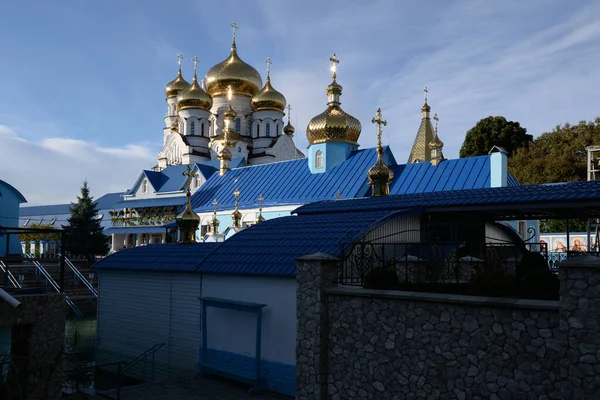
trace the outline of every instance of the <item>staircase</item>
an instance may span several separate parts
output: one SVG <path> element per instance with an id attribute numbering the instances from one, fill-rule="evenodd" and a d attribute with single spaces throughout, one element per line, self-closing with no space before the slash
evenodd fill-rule
<path id="1" fill-rule="evenodd" d="M 60 264 L 57 258 L 38 259 L 34 260 L 28 258 L 18 259 L 4 259 L 0 267 L 0 285 L 15 287 L 14 281 L 24 289 L 42 288 L 49 292 L 57 292 L 56 288 L 60 283 Z M 77 310 L 80 310 L 83 316 L 95 316 L 97 300 L 97 275 L 89 268 L 91 264 L 83 261 L 71 261 L 67 259 L 65 267 L 64 280 L 64 292 L 68 299 L 74 306 L 66 308 L 71 316 L 79 317 Z M 40 263 L 41 269 L 35 266 L 36 261 Z M 45 270 L 51 279 L 43 275 Z M 8 269 L 10 275 L 3 271 Z"/>

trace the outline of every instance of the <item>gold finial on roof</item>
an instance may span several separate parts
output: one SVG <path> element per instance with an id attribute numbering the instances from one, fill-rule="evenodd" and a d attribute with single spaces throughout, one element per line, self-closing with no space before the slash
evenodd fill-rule
<path id="1" fill-rule="evenodd" d="M 181 53 L 177 54 L 178 62 L 178 68 L 181 72 L 181 70 L 183 55 L 184 54 Z"/>
<path id="2" fill-rule="evenodd" d="M 194 76 L 196 76 L 197 66 L 197 64 L 199 60 L 197 56 L 194 56 L 192 59 L 194 67 Z"/>
<path id="3" fill-rule="evenodd" d="M 333 53 L 332 57 L 329 58 L 331 65 L 330 70 L 332 71 L 333 75 L 334 76 L 332 76 L 334 80 L 336 79 L 337 65 L 338 63 L 339 65 L 340 60 L 337 58 L 336 53 Z"/>
<path id="4" fill-rule="evenodd" d="M 194 177 L 194 174 L 192 173 L 192 169 L 190 165 L 188 163 L 187 170 L 182 173 L 183 176 L 186 176 L 186 180 L 187 196 L 190 196 L 191 194 L 190 186 L 192 177 Z"/>
<path id="5" fill-rule="evenodd" d="M 236 31 L 238 28 L 238 26 L 235 21 L 230 25 L 232 28 L 232 36 L 233 40 L 232 41 L 233 45 L 235 45 Z"/>
<path id="6" fill-rule="evenodd" d="M 212 203 L 214 209 L 213 214 L 216 218 L 217 208 L 218 203 L 216 199 L 216 198 L 215 198 Z"/>
<path id="7" fill-rule="evenodd" d="M 191 179 L 194 175 L 191 167 L 189 164 L 186 171 L 181 174 L 186 177 L 186 182 L 187 194 L 186 205 L 184 211 L 176 217 L 176 222 L 180 232 L 180 243 L 195 243 L 195 234 L 200 222 L 200 218 L 193 210 L 191 203 L 191 192 L 190 187 Z"/>
<path id="8" fill-rule="evenodd" d="M 438 115 L 439 114 L 435 113 L 433 118 L 435 122 L 434 129 L 435 134 L 437 137 L 438 129 L 438 124 L 439 120 Z"/>
<path id="9" fill-rule="evenodd" d="M 218 203 L 216 199 L 216 197 L 212 203 L 214 209 L 213 214 L 213 218 L 211 222 L 211 233 L 214 235 L 218 233 L 219 220 L 217 218 L 217 207 Z"/>
<path id="10" fill-rule="evenodd" d="M 264 199 L 261 193 L 258 198 L 259 202 L 259 214 L 257 218 L 257 223 L 263 222 L 264 221 L 264 217 L 262 215 L 262 203 Z"/>
<path id="11" fill-rule="evenodd" d="M 426 85 L 424 88 L 424 98 L 426 104 L 428 100 L 428 89 Z"/>
<path id="12" fill-rule="evenodd" d="M 336 199 L 342 199 L 342 195 L 340 190 L 337 191 Z"/>
<path id="13" fill-rule="evenodd" d="M 292 109 L 291 104 L 288 104 L 286 107 L 288 111 L 288 124 L 290 124 L 291 118 L 291 111 Z"/>
<path id="14" fill-rule="evenodd" d="M 271 57 L 267 57 L 265 61 L 267 64 L 267 78 L 271 77 L 270 76 L 270 70 L 272 62 L 270 58 Z"/>
<path id="15" fill-rule="evenodd" d="M 235 205 L 236 211 L 238 208 L 240 192 L 239 189 L 236 188 L 236 189 L 233 193 L 235 197 Z"/>
<path id="16" fill-rule="evenodd" d="M 381 110 L 382 109 L 378 108 L 376 115 L 377 116 L 372 118 L 372 123 L 377 124 L 378 126 L 377 140 L 378 142 L 378 148 L 382 148 L 382 125 L 387 127 L 387 122 L 386 120 L 382 120 L 382 115 Z"/>
<path id="17" fill-rule="evenodd" d="M 234 194 L 235 198 L 235 209 L 233 213 L 232 212 L 232 217 L 233 227 L 236 228 L 241 228 L 241 224 L 242 216 L 238 209 L 239 201 L 239 197 L 240 193 L 238 189 L 236 187 L 236 189 L 233 194 Z"/>

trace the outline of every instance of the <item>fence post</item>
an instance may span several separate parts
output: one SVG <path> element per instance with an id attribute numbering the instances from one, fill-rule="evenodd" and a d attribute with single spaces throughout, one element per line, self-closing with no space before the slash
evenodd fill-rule
<path id="1" fill-rule="evenodd" d="M 339 259 L 323 253 L 309 255 L 297 258 L 297 331 L 296 354 L 296 400 L 327 400 L 327 378 L 328 366 L 327 362 L 328 313 L 326 289 L 334 285 L 338 274 Z"/>
<path id="2" fill-rule="evenodd" d="M 61 233 L 61 241 L 60 262 L 60 267 L 59 269 L 60 275 L 59 279 L 60 293 L 64 293 L 65 271 L 65 256 L 66 258 L 65 249 L 65 234 L 63 230 Z"/>

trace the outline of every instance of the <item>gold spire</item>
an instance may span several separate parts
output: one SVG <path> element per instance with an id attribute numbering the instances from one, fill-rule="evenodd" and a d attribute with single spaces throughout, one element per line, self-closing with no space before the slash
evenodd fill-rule
<path id="1" fill-rule="evenodd" d="M 261 193 L 258 198 L 259 204 L 259 214 L 256 220 L 256 223 L 259 223 L 264 221 L 265 220 L 263 216 L 262 215 L 262 203 L 264 199 Z"/>
<path id="2" fill-rule="evenodd" d="M 382 145 L 382 126 L 387 126 L 387 121 L 382 120 L 382 116 L 381 109 L 377 109 L 376 117 L 372 118 L 372 123 L 377 124 L 378 128 L 377 138 L 378 142 L 377 151 L 377 160 L 374 166 L 369 169 L 367 175 L 372 188 L 372 196 L 384 196 L 389 195 L 389 186 L 393 178 L 393 173 L 384 162 L 382 156 L 384 152 Z"/>
<path id="3" fill-rule="evenodd" d="M 166 97 L 167 99 L 175 97 L 183 90 L 187 89 L 191 85 L 182 77 L 181 62 L 183 56 L 180 52 L 177 56 L 178 60 L 178 73 L 176 78 L 168 83 L 165 88 Z"/>
<path id="4" fill-rule="evenodd" d="M 194 175 L 189 164 L 186 171 L 181 174 L 186 177 L 186 197 L 187 195 L 185 210 L 176 217 L 176 222 L 179 229 L 179 242 L 188 244 L 191 243 L 195 243 L 195 233 L 197 230 L 200 222 L 200 218 L 193 210 L 191 204 L 191 192 L 190 188 L 191 180 Z"/>
<path id="5" fill-rule="evenodd" d="M 213 218 L 211 222 L 211 234 L 214 235 L 218 234 L 218 231 L 219 221 L 217 218 L 217 207 L 218 203 L 216 199 L 216 197 L 212 203 L 214 209 L 213 214 Z"/>
<path id="6" fill-rule="evenodd" d="M 431 149 L 431 165 L 438 165 L 444 158 L 442 151 L 444 144 L 439 138 L 438 133 L 438 125 L 439 119 L 437 113 L 436 113 L 433 118 L 435 122 L 434 135 L 433 140 L 428 144 Z"/>
<path id="7" fill-rule="evenodd" d="M 255 95 L 263 85 L 260 74 L 250 65 L 241 60 L 237 53 L 237 48 L 235 40 L 235 35 L 238 27 L 235 21 L 232 25 L 233 31 L 233 40 L 230 54 L 228 58 L 212 67 L 207 74 L 207 91 L 209 95 L 213 96 L 225 95 L 227 87 L 231 85 L 236 95 L 241 95 L 251 97 Z"/>
<path id="8" fill-rule="evenodd" d="M 287 108 L 288 112 L 288 121 L 286 126 L 284 127 L 283 132 L 288 135 L 291 136 L 293 136 L 295 129 L 291 124 L 291 112 L 292 108 L 290 104 L 288 104 L 286 108 Z"/>
<path id="9" fill-rule="evenodd" d="M 340 190 L 337 191 L 336 199 L 342 199 L 342 195 Z"/>
<path id="10" fill-rule="evenodd" d="M 233 213 L 232 214 L 232 220 L 234 229 L 238 229 L 242 227 L 241 226 L 242 215 L 238 208 L 239 202 L 239 197 L 240 193 L 237 187 L 233 194 L 235 197 L 235 209 Z"/>
<path id="11" fill-rule="evenodd" d="M 286 100 L 282 93 L 273 88 L 271 84 L 270 75 L 271 60 L 268 56 L 266 60 L 267 66 L 267 76 L 265 86 L 251 99 L 251 106 L 253 111 L 272 110 L 284 112 L 283 111 L 286 105 Z"/>
<path id="12" fill-rule="evenodd" d="M 431 108 L 428 104 L 428 88 L 425 86 L 424 91 L 425 102 L 421 109 L 422 113 L 422 119 L 414 142 L 407 162 L 410 163 L 425 162 L 431 160 L 431 153 L 429 145 L 434 136 L 434 130 L 430 118 L 430 112 Z"/>
<path id="13" fill-rule="evenodd" d="M 344 142 L 356 145 L 361 131 L 361 126 L 360 121 L 342 110 L 340 106 L 340 98 L 342 91 L 342 86 L 338 84 L 336 80 L 339 61 L 335 53 L 330 59 L 331 63 L 331 70 L 333 73 L 333 82 L 327 87 L 328 103 L 328 108 L 322 113 L 314 117 L 309 123 L 306 130 L 309 144 L 315 144 L 325 142 Z"/>
<path id="14" fill-rule="evenodd" d="M 177 104 L 178 110 L 195 109 L 199 109 L 207 111 L 210 111 L 213 104 L 213 100 L 204 90 L 197 80 L 197 65 L 198 59 L 195 55 L 192 59 L 194 63 L 194 74 L 193 81 L 189 88 L 180 92 L 177 98 L 178 103 Z"/>

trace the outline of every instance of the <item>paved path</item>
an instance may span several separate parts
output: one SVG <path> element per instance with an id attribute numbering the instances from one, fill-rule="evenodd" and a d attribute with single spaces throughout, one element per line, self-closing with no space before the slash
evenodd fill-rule
<path id="1" fill-rule="evenodd" d="M 121 389 L 121 400 L 222 400 L 293 400 L 293 397 L 288 397 L 267 392 L 248 396 L 248 386 L 229 381 L 209 378 L 200 378 L 189 381 L 175 380 L 170 380 L 159 382 L 151 382 L 145 383 L 135 386 L 129 386 Z M 116 391 L 112 390 L 104 393 L 116 399 Z"/>

